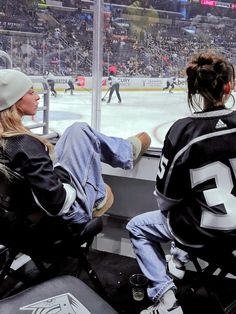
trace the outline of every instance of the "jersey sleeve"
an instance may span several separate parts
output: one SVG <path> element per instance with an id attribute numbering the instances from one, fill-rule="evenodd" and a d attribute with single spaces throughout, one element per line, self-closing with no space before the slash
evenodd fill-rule
<path id="1" fill-rule="evenodd" d="M 158 168 L 156 179 L 156 188 L 154 194 L 157 200 L 159 210 L 169 210 L 179 205 L 184 197 L 184 193 L 181 176 L 179 176 L 179 170 L 176 166 L 176 159 L 178 155 L 178 147 L 176 147 L 174 142 L 172 138 L 173 130 L 174 129 L 170 129 L 166 136 L 159 163 Z"/>

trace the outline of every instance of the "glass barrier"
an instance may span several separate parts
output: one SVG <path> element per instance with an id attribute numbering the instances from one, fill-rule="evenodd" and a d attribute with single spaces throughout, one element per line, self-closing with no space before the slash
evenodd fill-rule
<path id="1" fill-rule="evenodd" d="M 235 34 L 233 30 L 236 24 L 236 9 L 223 7 L 213 7 L 199 1 L 112 1 L 108 4 L 104 4 L 104 32 L 103 79 L 102 114 L 101 127 L 102 131 L 107 132 L 111 130 L 114 135 L 126 136 L 146 129 L 152 136 L 152 146 L 161 148 L 166 133 L 169 128 L 176 120 L 189 114 L 186 89 L 185 66 L 191 56 L 195 53 L 211 49 L 226 55 L 235 63 Z M 109 97 L 110 89 L 109 76 L 112 72 L 112 80 L 118 84 L 112 89 L 113 95 Z M 119 88 L 119 92 L 115 91 Z"/>
<path id="2" fill-rule="evenodd" d="M 50 86 L 49 107 L 49 129 L 62 133 L 67 126 L 76 121 L 85 121 L 108 135 L 127 137 L 144 130 L 152 135 L 152 147 L 162 148 L 163 140 L 168 129 L 174 121 L 189 114 L 186 90 L 185 65 L 194 53 L 211 49 L 227 56 L 236 65 L 236 36 L 235 32 L 236 20 L 236 4 L 232 1 L 162 0 L 113 0 L 109 1 L 71 0 L 53 0 L 29 1 L 17 0 L 0 2 L 0 49 L 11 57 L 13 68 L 17 68 L 37 79 L 45 79 Z M 34 119 L 39 123 L 42 119 L 42 113 L 38 112 Z M 7 63 L 0 57 L 0 67 L 5 68 Z M 43 96 L 41 100 L 43 107 Z"/>

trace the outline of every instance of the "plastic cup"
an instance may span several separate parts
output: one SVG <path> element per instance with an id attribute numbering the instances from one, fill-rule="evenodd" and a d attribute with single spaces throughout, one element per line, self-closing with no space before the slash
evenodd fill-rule
<path id="1" fill-rule="evenodd" d="M 129 279 L 130 285 L 131 283 L 132 291 L 132 295 L 134 300 L 137 301 L 141 301 L 144 299 L 146 288 L 148 281 L 148 279 L 142 274 L 133 274 Z"/>

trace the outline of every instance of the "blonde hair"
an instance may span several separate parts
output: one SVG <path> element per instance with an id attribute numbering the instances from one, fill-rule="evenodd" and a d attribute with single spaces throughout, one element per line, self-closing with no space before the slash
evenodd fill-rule
<path id="1" fill-rule="evenodd" d="M 0 132 L 1 145 L 3 148 L 3 142 L 6 142 L 3 140 L 13 136 L 25 134 L 32 136 L 32 137 L 37 139 L 43 144 L 46 146 L 50 154 L 52 154 L 53 150 L 53 145 L 45 138 L 41 136 L 37 135 L 33 133 L 27 128 L 23 125 L 22 121 L 22 117 L 23 115 L 18 106 L 17 107 L 18 101 L 17 103 L 13 105 L 7 109 L 2 111 L 0 111 L 0 121 L 2 128 Z"/>

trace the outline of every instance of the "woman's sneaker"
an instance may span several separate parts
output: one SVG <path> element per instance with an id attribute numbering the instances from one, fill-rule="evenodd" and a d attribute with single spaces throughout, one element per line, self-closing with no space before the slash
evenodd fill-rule
<path id="1" fill-rule="evenodd" d="M 173 289 L 168 289 L 160 299 L 159 302 L 149 307 L 141 312 L 140 314 L 183 314 L 182 308 L 181 307 L 177 302 L 177 300 L 175 296 L 175 291 L 174 293 Z"/>
<path id="2" fill-rule="evenodd" d="M 139 313 L 142 314 L 183 314 L 182 308 L 176 303 L 170 308 L 165 307 L 165 305 L 160 302 L 160 303 L 151 306 Z"/>
<path id="3" fill-rule="evenodd" d="M 167 270 L 169 274 L 170 275 L 175 279 L 183 279 L 184 275 L 185 275 L 186 269 L 183 263 L 176 259 L 174 259 L 173 255 L 166 255 L 167 266 Z"/>
<path id="4" fill-rule="evenodd" d="M 145 310 L 144 310 L 139 314 L 183 314 L 182 308 L 181 307 L 177 302 L 173 289 L 168 289 L 170 290 L 167 290 L 156 304 L 150 306 Z"/>

